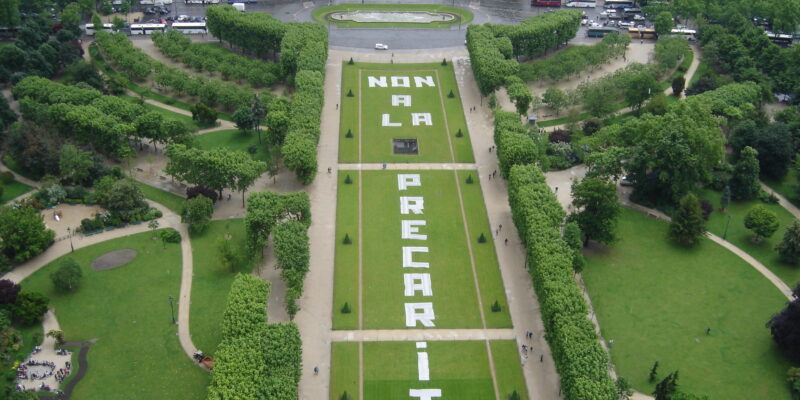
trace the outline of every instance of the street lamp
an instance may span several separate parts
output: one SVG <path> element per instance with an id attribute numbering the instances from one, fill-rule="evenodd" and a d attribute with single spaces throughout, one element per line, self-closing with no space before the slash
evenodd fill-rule
<path id="1" fill-rule="evenodd" d="M 174 313 L 173 300 L 174 300 L 173 296 L 168 296 L 168 299 L 170 303 L 171 312 L 172 322 L 173 326 L 176 323 Z"/>
<path id="2" fill-rule="evenodd" d="M 67 227 L 68 234 L 70 242 L 71 252 L 74 252 L 74 248 L 72 240 L 72 231 L 70 227 Z"/>
<path id="3" fill-rule="evenodd" d="M 726 224 L 726 225 L 723 236 L 723 240 L 726 240 L 728 229 L 728 227 L 730 223 L 732 217 L 729 213 L 728 218 Z"/>

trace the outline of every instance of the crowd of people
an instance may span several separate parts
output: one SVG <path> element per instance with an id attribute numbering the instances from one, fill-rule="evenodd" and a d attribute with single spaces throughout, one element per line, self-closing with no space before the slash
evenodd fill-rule
<path id="1" fill-rule="evenodd" d="M 31 387 L 24 385 L 24 381 L 33 380 L 43 380 L 53 376 L 58 383 L 62 382 L 70 374 L 71 368 L 71 362 L 66 360 L 64 368 L 56 368 L 56 364 L 51 361 L 30 359 L 20 364 L 17 368 L 17 378 L 18 382 L 16 386 L 18 391 L 28 390 L 35 388 L 41 391 L 52 391 L 50 386 L 43 382 L 36 386 Z M 57 349 L 55 354 L 62 355 L 70 355 L 69 351 L 65 349 Z M 41 351 L 41 346 L 36 346 L 31 354 L 35 354 Z"/>

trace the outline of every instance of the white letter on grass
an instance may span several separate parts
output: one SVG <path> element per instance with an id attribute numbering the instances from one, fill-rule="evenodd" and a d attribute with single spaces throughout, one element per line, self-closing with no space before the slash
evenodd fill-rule
<path id="1" fill-rule="evenodd" d="M 390 114 L 382 114 L 382 126 L 387 127 L 397 127 L 402 126 L 402 123 L 398 122 L 391 122 L 390 119 Z"/>
<path id="2" fill-rule="evenodd" d="M 423 296 L 432 296 L 432 291 L 430 274 L 426 273 L 406 273 L 404 276 L 404 288 L 405 286 L 404 295 L 407 297 L 413 297 L 417 291 L 421 291 Z"/>
<path id="3" fill-rule="evenodd" d="M 410 247 L 402 246 L 403 258 L 403 268 L 429 268 L 429 263 L 425 262 L 417 262 L 413 261 L 413 253 L 428 253 L 428 247 Z"/>
<path id="4" fill-rule="evenodd" d="M 441 398 L 441 393 L 442 393 L 441 389 L 410 389 L 409 394 L 412 398 L 417 398 L 421 400 L 431 400 L 435 398 Z"/>
<path id="5" fill-rule="evenodd" d="M 416 327 L 418 321 L 425 327 L 433 327 L 435 326 L 433 322 L 435 316 L 432 303 L 405 303 L 406 323 L 406 327 Z"/>
<path id="6" fill-rule="evenodd" d="M 422 87 L 422 83 L 429 87 L 435 87 L 434 81 L 432 76 L 421 77 L 419 76 L 415 76 L 414 78 L 416 87 Z"/>
<path id="7" fill-rule="evenodd" d="M 386 76 L 380 76 L 380 77 L 376 79 L 376 78 L 372 76 L 368 76 L 368 86 L 371 87 L 375 87 L 376 85 L 379 87 L 387 87 L 387 83 Z"/>
<path id="8" fill-rule="evenodd" d="M 392 76 L 391 79 L 391 83 L 392 87 L 410 87 L 410 81 L 409 77 L 405 76 Z"/>
<path id="9" fill-rule="evenodd" d="M 401 214 L 407 215 L 410 211 L 414 214 L 423 214 L 424 204 L 424 197 L 412 197 L 400 196 L 401 208 Z"/>
<path id="10" fill-rule="evenodd" d="M 398 174 L 398 187 L 400 191 L 405 190 L 409 187 L 413 186 L 417 186 L 417 187 L 421 186 L 421 180 L 419 174 Z"/>
<path id="11" fill-rule="evenodd" d="M 427 240 L 427 235 L 423 234 L 419 234 L 419 226 L 426 226 L 426 220 L 402 220 L 401 222 L 402 226 L 401 239 L 423 240 Z"/>
<path id="12" fill-rule="evenodd" d="M 418 377 L 419 381 L 430 381 L 429 375 L 429 371 L 428 352 L 418 352 Z"/>
<path id="13" fill-rule="evenodd" d="M 417 126 L 421 124 L 432 126 L 432 121 L 431 114 L 429 113 L 412 113 L 412 124 L 413 126 Z"/>
<path id="14" fill-rule="evenodd" d="M 392 95 L 392 106 L 398 106 L 402 105 L 406 107 L 411 107 L 412 103 L 411 99 L 411 95 Z"/>

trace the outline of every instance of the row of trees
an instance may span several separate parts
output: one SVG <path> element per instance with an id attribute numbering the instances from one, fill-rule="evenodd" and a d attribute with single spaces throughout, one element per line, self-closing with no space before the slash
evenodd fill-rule
<path id="1" fill-rule="evenodd" d="M 503 85 L 507 77 L 518 74 L 520 64 L 512 57 L 519 56 L 534 57 L 554 48 L 563 45 L 575 36 L 580 25 L 581 12 L 573 10 L 566 11 L 561 10 L 551 13 L 542 14 L 528 19 L 517 25 L 470 25 L 467 30 L 467 45 L 473 70 L 479 89 L 483 95 L 487 95 Z"/>
<path id="2" fill-rule="evenodd" d="M 542 317 L 548 341 L 561 379 L 561 387 L 566 399 L 587 399 L 608 400 L 617 399 L 615 386 L 609 375 L 608 356 L 600 345 L 593 325 L 587 317 L 587 307 L 581 292 L 572 276 L 575 252 L 561 236 L 561 226 L 565 216 L 563 210 L 548 186 L 540 169 L 534 165 L 518 165 L 511 168 L 509 179 L 509 201 L 514 222 L 527 249 L 527 261 L 534 286 L 540 301 Z"/>
<path id="3" fill-rule="evenodd" d="M 221 41 L 225 41 L 255 55 L 262 57 L 269 55 L 275 55 L 281 50 L 281 42 L 287 29 L 287 24 L 268 14 L 255 12 L 242 13 L 230 6 L 215 6 L 206 8 L 207 24 L 210 33 Z"/>
<path id="4" fill-rule="evenodd" d="M 165 120 L 162 114 L 152 111 L 148 111 L 141 105 L 113 96 L 107 96 L 94 89 L 63 85 L 44 78 L 31 76 L 16 84 L 12 91 L 14 97 L 20 99 L 20 109 L 24 118 L 28 121 L 50 129 L 68 139 L 89 146 L 98 151 L 113 157 L 124 158 L 131 154 L 129 140 L 149 141 L 154 144 L 185 143 L 190 139 L 188 129 L 182 122 L 175 120 Z"/>
<path id="5" fill-rule="evenodd" d="M 519 77 L 526 82 L 548 79 L 552 81 L 556 81 L 572 75 L 578 74 L 589 68 L 594 68 L 611 60 L 622 56 L 626 52 L 631 40 L 629 35 L 613 32 L 604 36 L 600 42 L 590 46 L 571 46 L 549 57 L 534 61 L 520 64 Z"/>
<path id="6" fill-rule="evenodd" d="M 267 324 L 266 313 L 266 305 L 269 294 L 269 284 L 254 276 L 238 274 L 232 284 L 222 322 L 222 341 L 215 355 L 216 359 L 208 394 L 208 400 L 218 400 L 234 398 L 265 398 L 283 400 L 296 399 L 299 380 L 302 348 L 299 331 L 294 323 L 284 324 Z"/>
<path id="7" fill-rule="evenodd" d="M 294 220 L 278 223 L 273 232 L 274 248 L 277 261 L 277 267 L 281 269 L 281 275 L 287 284 L 287 290 L 285 298 L 285 306 L 289 315 L 292 320 L 299 309 L 297 301 L 302 294 L 305 276 L 309 269 L 310 257 L 309 237 L 307 233 L 308 225 L 300 221 Z"/>
<path id="8" fill-rule="evenodd" d="M 255 254 L 261 252 L 266 245 L 269 236 L 277 224 L 292 221 L 299 221 L 307 227 L 311 223 L 310 200 L 306 192 L 279 194 L 268 191 L 251 193 L 247 200 L 247 212 L 245 220 L 247 242 L 249 251 Z"/>
<path id="9" fill-rule="evenodd" d="M 80 33 L 68 28 L 62 29 L 58 34 L 51 38 L 51 29 L 49 20 L 40 15 L 31 15 L 26 17 L 17 35 L 16 41 L 0 49 L 0 82 L 6 83 L 10 82 L 14 83 L 29 75 L 34 75 L 50 78 L 67 66 L 80 58 L 82 54 L 82 50 L 76 39 Z"/>
<path id="10" fill-rule="evenodd" d="M 497 147 L 496 153 L 499 161 L 499 169 L 502 176 L 507 177 L 511 169 L 515 165 L 523 165 L 534 164 L 541 162 L 545 159 L 544 152 L 546 142 L 538 135 L 529 131 L 525 126 L 520 123 L 519 117 L 516 113 L 495 110 L 494 114 L 495 118 L 494 129 L 494 141 Z"/>
<path id="11" fill-rule="evenodd" d="M 253 160 L 251 156 L 244 152 L 233 151 L 223 148 L 216 148 L 208 151 L 189 147 L 182 144 L 174 144 L 167 147 L 166 154 L 169 158 L 165 173 L 179 180 L 195 185 L 202 185 L 217 191 L 222 195 L 222 190 L 227 189 L 242 192 L 244 205 L 244 193 L 267 169 L 266 162 Z"/>
<path id="12" fill-rule="evenodd" d="M 226 110 L 234 110 L 239 106 L 250 102 L 254 93 L 252 89 L 242 87 L 234 83 L 190 74 L 176 68 L 169 67 L 153 59 L 132 44 L 129 38 L 121 33 L 113 34 L 106 32 L 98 32 L 94 38 L 102 51 L 104 56 L 133 81 L 141 81 L 151 76 L 155 71 L 154 81 L 160 86 L 171 90 L 180 95 L 184 94 L 195 97 L 199 97 L 202 102 L 211 106 L 219 105 Z"/>
<path id="13" fill-rule="evenodd" d="M 282 72 L 279 64 L 256 60 L 227 51 L 213 44 L 197 43 L 192 43 L 191 39 L 179 32 L 171 29 L 165 33 L 157 32 L 152 35 L 152 39 L 157 48 L 168 57 L 174 60 L 179 60 L 186 65 L 198 71 L 219 72 L 225 80 L 235 79 L 240 81 L 246 81 L 254 87 L 269 87 L 282 79 Z"/>

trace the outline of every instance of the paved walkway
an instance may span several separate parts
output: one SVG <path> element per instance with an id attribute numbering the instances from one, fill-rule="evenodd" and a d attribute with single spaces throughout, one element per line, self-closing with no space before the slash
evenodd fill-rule
<path id="1" fill-rule="evenodd" d="M 19 380 L 17 382 L 27 389 L 37 388 L 43 383 L 48 386 L 54 391 L 60 387 L 60 383 L 56 378 L 55 371 L 62 369 L 66 369 L 66 362 L 71 360 L 71 355 L 60 355 L 56 354 L 56 343 L 55 338 L 46 336 L 46 334 L 52 330 L 60 330 L 59 324 L 52 309 L 49 309 L 44 315 L 42 323 L 45 336 L 41 345 L 41 350 L 37 353 L 29 356 L 25 360 L 47 361 L 55 363 L 54 374 L 43 379 Z"/>
<path id="2" fill-rule="evenodd" d="M 351 164 L 338 164 L 338 169 L 343 170 L 380 170 L 384 169 L 395 170 L 473 170 L 477 168 L 476 164 L 464 163 L 388 163 L 384 164 L 380 163 L 355 163 Z"/>
<path id="3" fill-rule="evenodd" d="M 516 339 L 514 329 L 398 329 L 396 330 L 374 330 L 332 331 L 330 336 L 332 341 L 337 342 L 362 342 L 385 341 L 466 341 L 489 340 L 512 340 Z"/>

